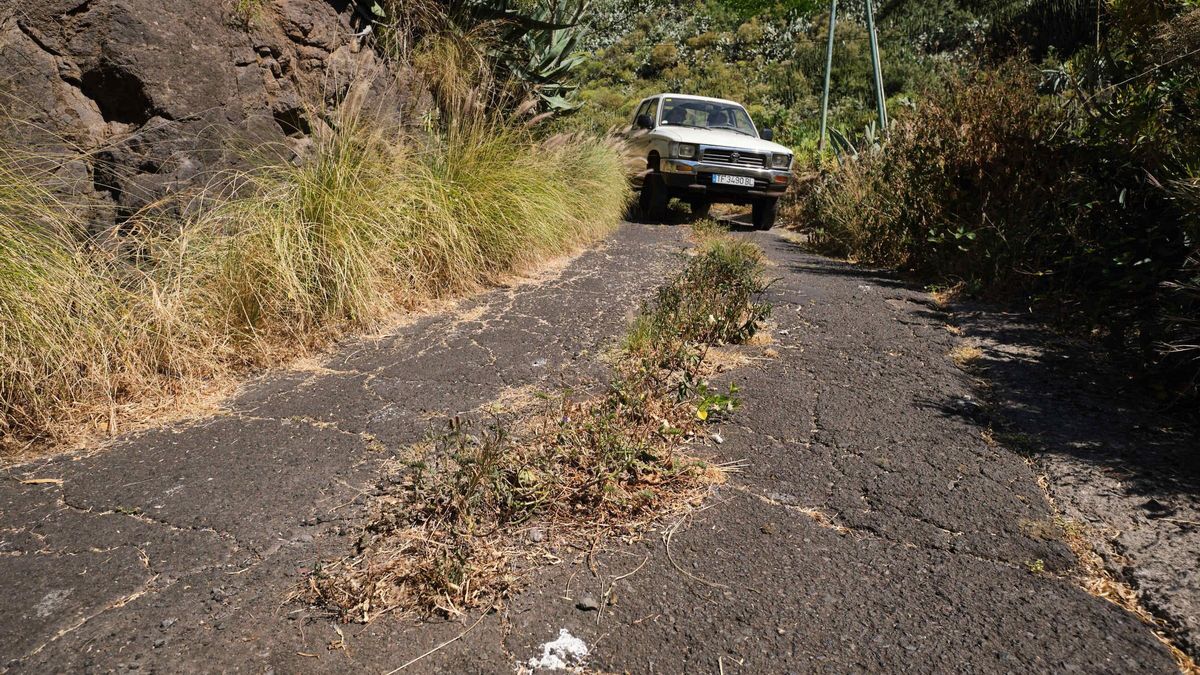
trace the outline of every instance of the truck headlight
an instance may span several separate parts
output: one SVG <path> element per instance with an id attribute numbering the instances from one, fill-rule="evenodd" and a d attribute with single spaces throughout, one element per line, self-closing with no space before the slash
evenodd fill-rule
<path id="1" fill-rule="evenodd" d="M 674 147 L 674 155 L 676 158 L 687 159 L 694 159 L 697 154 L 697 147 L 695 144 L 687 143 L 676 143 Z"/>
<path id="2" fill-rule="evenodd" d="M 772 157 L 772 169 L 781 170 L 785 170 L 789 168 L 792 160 L 792 156 L 784 154 L 774 154 Z"/>

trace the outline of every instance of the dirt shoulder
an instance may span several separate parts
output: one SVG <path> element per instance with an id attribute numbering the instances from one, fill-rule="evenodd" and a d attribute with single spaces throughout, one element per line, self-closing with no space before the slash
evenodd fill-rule
<path id="1" fill-rule="evenodd" d="M 336 624 L 327 614 L 286 600 L 317 562 L 346 552 L 358 537 L 385 461 L 424 435 L 433 421 L 475 410 L 524 387 L 585 386 L 606 371 L 602 356 L 644 299 L 678 264 L 684 228 L 626 226 L 608 245 L 579 257 L 553 281 L 485 294 L 457 313 L 427 317 L 385 338 L 348 345 L 315 371 L 280 373 L 260 380 L 233 403 L 228 413 L 190 426 L 150 431 L 104 450 L 13 467 L 0 485 L 0 584 L 11 608 L 0 620 L 0 665 L 14 671 L 99 669 L 274 671 L 391 670 L 419 658 L 405 672 L 510 672 L 527 667 L 564 628 L 588 647 L 587 668 L 621 672 L 738 672 L 908 670 L 1172 672 L 1176 666 L 1169 652 L 1134 615 L 1081 589 L 1072 575 L 1076 558 L 1054 529 L 1055 515 L 1025 457 L 988 441 L 971 379 L 946 356 L 959 342 L 930 298 L 885 277 L 809 255 L 774 234 L 751 234 L 772 260 L 773 343 L 745 348 L 743 364 L 722 377 L 737 383 L 743 402 L 734 419 L 694 452 L 741 467 L 695 511 L 636 538 L 598 541 L 594 549 L 553 548 L 554 532 L 538 534 L 552 546 L 539 565 L 526 567 L 521 592 L 498 611 L 436 621 L 388 614 L 364 626 Z"/>

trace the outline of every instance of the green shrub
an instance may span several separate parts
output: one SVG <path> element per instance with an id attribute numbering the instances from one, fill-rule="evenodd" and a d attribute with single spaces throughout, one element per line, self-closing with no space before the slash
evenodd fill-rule
<path id="1" fill-rule="evenodd" d="M 659 290 L 651 304 L 644 308 L 628 335 L 626 346 L 628 352 L 653 368 L 680 368 L 682 360 L 699 344 L 712 345 L 743 342 L 751 337 L 770 310 L 767 305 L 756 301 L 766 288 L 762 275 L 763 266 L 761 252 L 750 242 L 715 236 L 705 242 L 696 256 L 678 276 Z"/>
<path id="2" fill-rule="evenodd" d="M 1063 176 L 1062 150 L 1048 139 L 1057 120 L 1033 92 L 1033 83 L 1019 64 L 1000 71 L 982 71 L 969 80 L 948 83 L 942 91 L 929 94 L 918 114 L 897 119 L 889 146 L 884 151 L 869 151 L 847 162 L 807 196 L 814 222 L 820 223 L 816 240 L 825 250 L 867 262 L 909 268 L 921 273 L 962 280 L 986 278 L 1005 284 L 1022 270 L 1037 271 L 1046 265 L 1036 257 L 1043 249 L 1030 244 L 1048 231 L 1043 224 L 1056 217 L 1052 196 Z"/>

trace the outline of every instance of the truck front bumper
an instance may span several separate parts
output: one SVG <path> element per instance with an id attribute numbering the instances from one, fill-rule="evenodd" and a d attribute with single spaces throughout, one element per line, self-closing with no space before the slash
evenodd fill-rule
<path id="1" fill-rule="evenodd" d="M 700 161 L 676 159 L 663 159 L 660 164 L 660 174 L 672 196 L 684 199 L 702 199 L 715 202 L 734 203 L 749 203 L 759 199 L 781 197 L 786 191 L 791 179 L 790 170 L 774 170 L 706 163 Z M 723 175 L 748 177 L 754 180 L 754 187 L 736 186 L 713 182 L 713 175 Z"/>

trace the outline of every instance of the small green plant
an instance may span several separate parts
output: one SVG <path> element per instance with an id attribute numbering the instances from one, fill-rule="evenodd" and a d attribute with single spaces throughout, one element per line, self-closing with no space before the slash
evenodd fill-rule
<path id="1" fill-rule="evenodd" d="M 268 0 L 233 0 L 231 11 L 231 17 L 233 24 L 239 27 L 248 29 L 261 17 L 266 10 Z"/>

